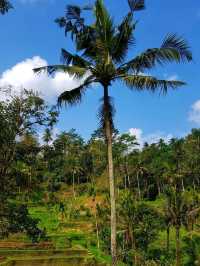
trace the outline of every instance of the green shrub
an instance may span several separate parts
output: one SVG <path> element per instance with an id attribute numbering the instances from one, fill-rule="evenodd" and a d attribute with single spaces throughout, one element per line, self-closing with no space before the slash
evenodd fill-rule
<path id="1" fill-rule="evenodd" d="M 70 214 L 70 218 L 75 219 L 81 218 L 80 217 L 80 210 L 78 209 L 72 209 Z"/>
<path id="2" fill-rule="evenodd" d="M 32 218 L 29 214 L 28 209 L 26 205 L 20 205 L 10 204 L 9 207 L 8 218 L 9 226 L 8 228 L 9 232 L 13 233 L 24 232 L 26 233 L 33 243 L 38 242 L 41 240 L 46 239 L 46 232 L 45 228 L 44 230 L 39 229 L 38 224 L 40 220 Z"/>
<path id="3" fill-rule="evenodd" d="M 81 196 L 87 193 L 88 193 L 88 188 L 89 190 L 88 185 L 89 184 L 80 184 L 77 188 L 78 194 Z"/>

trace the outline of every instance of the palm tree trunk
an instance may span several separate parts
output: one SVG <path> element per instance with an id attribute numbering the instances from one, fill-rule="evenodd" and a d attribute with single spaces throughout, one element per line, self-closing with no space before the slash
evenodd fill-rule
<path id="1" fill-rule="evenodd" d="M 136 246 L 136 242 L 135 235 L 134 231 L 130 228 L 129 230 L 131 237 L 131 243 L 132 249 L 134 252 L 134 265 L 137 266 L 138 264 L 138 260 Z"/>
<path id="2" fill-rule="evenodd" d="M 138 193 L 139 199 L 141 199 L 141 195 L 140 184 L 139 177 L 139 173 L 137 170 L 137 175 L 136 173 L 137 179 Z"/>
<path id="3" fill-rule="evenodd" d="M 167 251 L 167 254 L 169 254 L 169 250 L 170 236 L 170 227 L 171 226 L 167 225 L 167 243 L 166 247 Z"/>
<path id="4" fill-rule="evenodd" d="M 126 181 L 128 185 L 127 187 L 131 188 L 130 187 L 130 182 L 129 171 L 128 166 L 127 159 L 125 159 L 125 163 L 126 177 Z"/>
<path id="5" fill-rule="evenodd" d="M 127 176 L 125 174 L 124 179 L 124 189 L 126 190 L 127 189 L 126 180 Z"/>
<path id="6" fill-rule="evenodd" d="M 96 230 L 97 244 L 98 250 L 100 247 L 99 234 L 99 227 L 97 218 L 96 209 L 95 210 L 95 220 Z"/>
<path id="7" fill-rule="evenodd" d="M 193 188 L 195 192 L 196 190 L 195 179 L 193 179 Z"/>
<path id="8" fill-rule="evenodd" d="M 157 178 L 157 183 L 158 193 L 159 197 L 161 195 L 161 191 L 160 184 L 159 180 Z"/>
<path id="9" fill-rule="evenodd" d="M 105 134 L 107 145 L 108 166 L 109 181 L 110 187 L 110 194 L 111 214 L 111 248 L 112 262 L 112 266 L 116 266 L 117 264 L 117 254 L 116 233 L 116 209 L 115 194 L 115 190 L 114 171 L 113 164 L 112 143 L 112 133 L 110 112 L 109 107 L 109 103 L 108 86 L 104 86 L 104 116 L 105 130 Z"/>
<path id="10" fill-rule="evenodd" d="M 182 179 L 182 191 L 185 192 L 185 189 L 183 177 Z"/>
<path id="11" fill-rule="evenodd" d="M 75 171 L 73 169 L 73 179 L 72 177 L 73 181 L 73 193 L 74 199 L 76 197 L 75 190 Z"/>
<path id="12" fill-rule="evenodd" d="M 176 266 L 181 266 L 181 261 L 180 246 L 180 227 L 178 226 L 176 226 Z"/>
<path id="13" fill-rule="evenodd" d="M 130 175 L 129 177 L 129 174 L 127 178 L 128 180 L 128 185 L 130 189 L 131 186 Z"/>

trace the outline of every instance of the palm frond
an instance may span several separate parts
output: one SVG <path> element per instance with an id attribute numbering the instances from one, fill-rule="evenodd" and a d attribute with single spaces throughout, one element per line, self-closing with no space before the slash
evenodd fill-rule
<path id="1" fill-rule="evenodd" d="M 61 94 L 58 98 L 58 105 L 61 106 L 62 106 L 63 102 L 66 105 L 75 105 L 81 102 L 81 101 L 86 89 L 95 81 L 92 75 L 87 78 L 86 79 L 81 85 L 74 89 L 70 90 L 70 88 Z"/>
<path id="2" fill-rule="evenodd" d="M 84 51 L 83 56 L 86 55 L 87 58 L 90 58 L 91 51 L 92 49 L 92 56 L 94 52 L 94 45 L 96 37 L 96 33 L 95 29 L 91 26 L 85 26 L 83 31 L 80 33 L 76 35 L 76 47 L 77 51 Z"/>
<path id="3" fill-rule="evenodd" d="M 190 48 L 188 44 L 183 38 L 178 36 L 175 34 L 168 34 L 165 39 L 161 47 L 161 49 L 171 50 L 171 53 L 173 53 L 174 59 L 179 62 L 182 61 L 192 61 L 192 54 L 190 50 Z"/>
<path id="4" fill-rule="evenodd" d="M 84 77 L 87 74 L 88 70 L 87 68 L 75 66 L 56 65 L 55 65 L 49 65 L 51 66 L 46 66 L 33 69 L 36 74 L 41 74 L 39 73 L 45 72 L 49 75 L 53 75 L 57 72 L 62 72 L 67 73 L 72 76 L 74 76 L 79 79 Z"/>
<path id="5" fill-rule="evenodd" d="M 57 23 L 58 24 L 60 28 L 66 27 L 68 22 L 65 17 L 61 17 L 56 19 L 55 18 L 55 23 Z M 69 30 L 72 29 L 71 26 Z M 70 23 L 72 22 L 70 21 L 69 21 Z M 71 25 L 72 27 L 72 24 Z"/>
<path id="6" fill-rule="evenodd" d="M 73 5 L 67 5 L 66 10 L 66 18 L 68 18 L 70 20 L 76 19 L 80 19 L 81 12 L 81 8 L 79 6 Z"/>
<path id="7" fill-rule="evenodd" d="M 173 207 L 168 206 L 170 207 L 168 207 L 169 217 L 172 219 L 170 219 L 172 224 L 176 224 L 175 223 L 177 217 L 176 216 L 176 212 Z"/>
<path id="8" fill-rule="evenodd" d="M 71 33 L 72 41 L 74 38 L 74 36 L 76 36 L 80 33 L 84 31 L 87 27 L 85 24 L 85 19 L 81 16 L 82 12 L 83 11 L 87 11 L 92 9 L 92 7 L 86 6 L 82 8 L 80 6 L 74 5 L 67 5 L 66 7 L 65 16 L 60 18 L 57 18 L 55 21 L 60 27 L 65 29 L 65 35 L 67 35 L 70 31 Z"/>
<path id="9" fill-rule="evenodd" d="M 62 60 L 63 64 L 70 65 L 70 64 L 75 66 L 82 67 L 86 67 L 90 66 L 90 62 L 87 61 L 83 58 L 77 55 L 74 55 L 64 49 L 62 49 L 61 52 L 61 62 Z"/>
<path id="10" fill-rule="evenodd" d="M 12 4 L 7 0 L 0 0 L 0 13 L 3 14 L 7 13 L 11 8 L 13 8 Z"/>
<path id="11" fill-rule="evenodd" d="M 67 91 L 63 92 L 58 98 L 58 105 L 61 106 L 64 102 L 65 104 L 66 105 L 74 105 L 80 103 L 82 99 L 82 97 L 84 93 L 83 88 L 84 90 L 84 86 L 82 85 L 74 89 Z"/>
<path id="12" fill-rule="evenodd" d="M 131 12 L 140 11 L 145 9 L 145 1 L 143 0 L 128 0 L 128 3 L 131 10 Z"/>
<path id="13" fill-rule="evenodd" d="M 69 66 L 63 70 L 65 71 L 63 72 L 67 73 L 75 78 L 80 79 L 85 77 L 83 76 L 85 76 L 89 73 L 87 68 L 79 67 L 75 65 L 73 66 Z"/>
<path id="14" fill-rule="evenodd" d="M 190 217 L 194 217 L 200 213 L 200 207 L 195 209 L 194 209 L 188 212 L 188 216 Z"/>
<path id="15" fill-rule="evenodd" d="M 120 70 L 127 72 L 127 71 L 142 72 L 146 70 L 146 69 L 150 69 L 152 68 L 157 64 L 163 65 L 165 63 L 175 62 L 178 63 L 192 60 L 192 54 L 185 40 L 175 35 L 167 35 L 161 47 L 159 48 L 155 48 L 146 50 L 145 52 L 135 58 L 131 60 L 127 63 L 122 65 L 119 69 Z"/>
<path id="16" fill-rule="evenodd" d="M 135 25 L 133 22 L 133 17 L 131 13 L 129 13 L 124 19 L 121 24 L 118 28 L 118 32 L 113 39 L 112 49 L 111 52 L 113 60 L 118 63 L 121 63 L 124 59 L 127 54 L 129 47 L 134 44 L 133 30 L 135 29 Z"/>
<path id="17" fill-rule="evenodd" d="M 95 22 L 97 33 L 98 31 L 98 38 L 102 41 L 102 45 L 107 46 L 105 45 L 109 46 L 110 43 L 111 45 L 112 38 L 115 31 L 115 26 L 114 28 L 113 20 L 109 14 L 105 6 L 104 5 L 102 0 L 96 0 L 95 6 L 95 10 L 96 24 Z"/>
<path id="18" fill-rule="evenodd" d="M 128 76 L 124 76 L 122 79 L 129 88 L 138 90 L 142 91 L 143 90 L 148 90 L 154 92 L 159 89 L 162 93 L 166 93 L 167 92 L 169 88 L 174 89 L 175 89 L 181 86 L 185 85 L 185 83 L 181 81 L 165 80 L 160 80 L 156 78 L 151 76 L 137 75 L 126 75 Z"/>

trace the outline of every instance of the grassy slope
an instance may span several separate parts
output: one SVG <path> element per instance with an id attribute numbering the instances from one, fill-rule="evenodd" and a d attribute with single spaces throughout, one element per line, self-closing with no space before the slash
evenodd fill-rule
<path id="1" fill-rule="evenodd" d="M 87 196 L 81 196 L 74 199 L 72 195 L 68 192 L 61 193 L 57 193 L 57 197 L 64 202 L 65 206 L 65 211 L 63 216 L 59 209 L 59 204 L 50 207 L 46 206 L 37 206 L 29 208 L 29 212 L 32 217 L 40 219 L 40 223 L 39 224 L 40 228 L 45 229 L 49 238 L 53 242 L 54 248 L 58 249 L 73 248 L 84 248 L 88 250 L 89 254 L 93 255 L 98 262 L 103 263 L 110 263 L 110 257 L 103 254 L 96 246 L 96 235 L 94 231 L 93 219 L 92 214 L 92 198 Z M 73 217 L 70 217 L 70 212 L 80 209 L 81 209 L 78 214 L 74 213 Z"/>
<path id="2" fill-rule="evenodd" d="M 93 220 L 93 203 L 92 198 L 87 195 L 80 196 L 74 199 L 72 193 L 63 188 L 62 191 L 56 194 L 58 201 L 64 202 L 65 208 L 64 216 L 59 210 L 59 206 L 57 203 L 50 207 L 48 204 L 34 205 L 30 204 L 29 211 L 32 217 L 40 219 L 39 225 L 41 229 L 45 229 L 50 241 L 52 241 L 54 248 L 57 250 L 69 248 L 80 249 L 85 249 L 89 251 L 89 254 L 93 255 L 99 262 L 103 262 L 110 263 L 110 257 L 103 254 L 96 246 L 96 236 Z M 157 240 L 152 243 L 151 247 L 156 250 L 161 248 L 165 249 L 166 245 L 166 231 L 161 231 L 158 236 Z M 159 210 L 163 209 L 164 201 L 161 197 L 155 201 L 145 203 Z M 175 233 L 172 228 L 170 235 L 170 245 L 172 250 L 175 250 Z M 29 242 L 26 236 L 22 235 L 16 237 L 16 241 L 22 241 Z M 101 202 L 105 196 L 101 195 L 97 197 L 97 201 Z M 188 233 L 182 228 L 181 233 L 182 238 Z M 13 235 L 10 241 L 15 241 L 15 237 Z M 69 213 L 73 213 L 72 217 Z M 77 214 L 76 210 L 79 210 Z"/>

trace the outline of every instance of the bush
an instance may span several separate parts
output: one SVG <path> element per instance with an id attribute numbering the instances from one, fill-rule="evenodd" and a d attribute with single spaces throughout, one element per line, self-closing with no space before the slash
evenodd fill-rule
<path id="1" fill-rule="evenodd" d="M 91 245 L 89 246 L 96 247 L 97 245 L 97 240 L 95 239 L 91 239 L 89 243 Z"/>
<path id="2" fill-rule="evenodd" d="M 41 203 L 44 196 L 44 191 L 40 190 L 39 190 L 35 192 L 34 192 L 32 196 L 32 200 L 33 202 L 38 204 L 40 201 Z"/>
<path id="3" fill-rule="evenodd" d="M 184 253 L 183 251 L 184 257 L 184 264 L 185 266 L 196 265 L 200 265 L 200 234 L 198 233 L 193 233 L 189 234 L 183 238 L 184 248 L 183 247 Z"/>
<path id="4" fill-rule="evenodd" d="M 54 205 L 59 203 L 59 200 L 55 194 L 56 193 L 51 192 L 50 194 L 49 192 L 49 200 L 48 204 L 49 206 Z"/>
<path id="5" fill-rule="evenodd" d="M 61 183 L 56 180 L 52 180 L 49 182 L 48 189 L 50 192 L 55 192 L 59 191 L 61 187 Z"/>
<path id="6" fill-rule="evenodd" d="M 71 213 L 70 214 L 70 218 L 75 219 L 81 218 L 80 217 L 80 210 L 78 209 L 72 209 Z"/>
<path id="7" fill-rule="evenodd" d="M 0 217 L 0 239 L 7 238 L 9 234 L 9 223 L 7 219 L 3 217 Z"/>
<path id="8" fill-rule="evenodd" d="M 92 217 L 92 216 L 91 212 L 89 208 L 87 208 L 86 211 L 86 216 L 88 217 Z"/>
<path id="9" fill-rule="evenodd" d="M 26 205 L 15 205 L 13 204 L 9 206 L 9 211 L 8 216 L 9 226 L 8 230 L 12 233 L 25 232 L 29 237 L 33 243 L 39 242 L 41 240 L 46 239 L 46 230 L 42 230 L 38 228 L 39 219 L 34 219 L 29 215 L 28 210 Z"/>
<path id="10" fill-rule="evenodd" d="M 85 194 L 88 193 L 88 188 L 89 190 L 88 185 L 89 184 L 82 184 L 78 186 L 77 189 L 78 193 L 80 196 Z"/>

